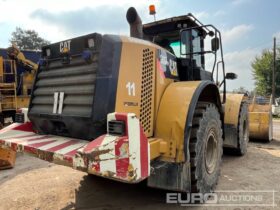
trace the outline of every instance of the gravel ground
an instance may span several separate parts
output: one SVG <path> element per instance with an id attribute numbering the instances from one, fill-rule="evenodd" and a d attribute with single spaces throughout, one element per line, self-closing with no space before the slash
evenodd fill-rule
<path id="1" fill-rule="evenodd" d="M 93 176 L 62 166 L 60 166 L 45 162 L 38 159 L 20 154 L 17 159 L 16 165 L 14 169 L 0 171 L 0 210 L 15 209 L 98 209 L 106 210 L 112 209 L 117 210 L 132 209 L 152 209 L 156 210 L 175 209 L 232 209 L 236 210 L 243 209 L 271 209 L 274 207 L 258 207 L 254 206 L 248 207 L 241 206 L 225 207 L 210 207 L 205 205 L 198 207 L 183 207 L 179 205 L 165 203 L 166 197 L 166 191 L 159 190 L 146 187 L 144 183 L 136 185 L 125 184 Z M 274 140 L 269 144 L 257 142 L 250 142 L 248 150 L 248 154 L 243 157 L 235 157 L 224 154 L 221 174 L 216 191 L 277 191 L 274 198 L 275 204 L 274 209 L 280 209 L 280 121 L 274 121 Z M 272 203 L 272 193 L 263 195 L 264 203 Z"/>

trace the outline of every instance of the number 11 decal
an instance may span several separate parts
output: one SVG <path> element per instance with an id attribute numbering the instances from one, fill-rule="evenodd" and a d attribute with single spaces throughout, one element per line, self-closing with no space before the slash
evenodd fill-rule
<path id="1" fill-rule="evenodd" d="M 131 96 L 135 96 L 135 83 L 133 82 L 128 82 L 126 86 L 126 87 L 128 90 L 128 95 Z"/>

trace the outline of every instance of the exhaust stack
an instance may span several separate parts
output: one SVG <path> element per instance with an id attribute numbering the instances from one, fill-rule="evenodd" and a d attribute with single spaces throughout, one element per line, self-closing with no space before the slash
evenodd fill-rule
<path id="1" fill-rule="evenodd" d="M 143 30 L 142 21 L 137 12 L 135 8 L 134 7 L 130 7 L 127 12 L 126 17 L 128 22 L 130 26 L 130 36 L 133 37 L 143 39 Z"/>

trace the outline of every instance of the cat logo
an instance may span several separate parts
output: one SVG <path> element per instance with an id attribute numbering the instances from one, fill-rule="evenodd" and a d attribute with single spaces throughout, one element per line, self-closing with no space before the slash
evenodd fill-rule
<path id="1" fill-rule="evenodd" d="M 65 50 L 66 48 L 68 52 L 69 50 L 70 52 L 70 46 L 71 40 L 66 41 L 60 42 L 60 53 L 63 53 Z"/>
<path id="2" fill-rule="evenodd" d="M 170 72 L 172 76 L 178 76 L 177 68 L 177 64 L 176 61 L 170 59 L 169 62 L 169 66 Z"/>

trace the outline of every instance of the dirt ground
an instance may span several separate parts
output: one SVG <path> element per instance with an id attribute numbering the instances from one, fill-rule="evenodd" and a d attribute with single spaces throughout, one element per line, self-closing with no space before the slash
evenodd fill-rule
<path id="1" fill-rule="evenodd" d="M 84 173 L 63 166 L 59 166 L 49 163 L 24 155 L 19 155 L 14 169 L 8 170 L 0 171 L 0 210 L 15 209 L 85 209 L 120 210 L 129 209 L 133 210 L 138 209 L 152 209 L 156 210 L 175 209 L 232 209 L 236 210 L 243 209 L 271 209 L 274 207 L 246 207 L 242 206 L 228 207 L 210 207 L 206 206 L 194 207 L 183 207 L 177 204 L 166 204 L 166 191 L 152 189 L 145 186 L 145 184 L 131 185 L 116 182 L 88 175 Z M 248 150 L 248 154 L 243 157 L 235 157 L 228 155 L 224 155 L 221 175 L 216 191 L 240 190 L 247 191 L 275 191 L 275 204 L 274 209 L 280 209 L 280 121 L 274 121 L 274 140 L 269 144 L 254 142 L 250 142 Z M 271 195 L 270 197 L 266 199 L 272 199 Z"/>

